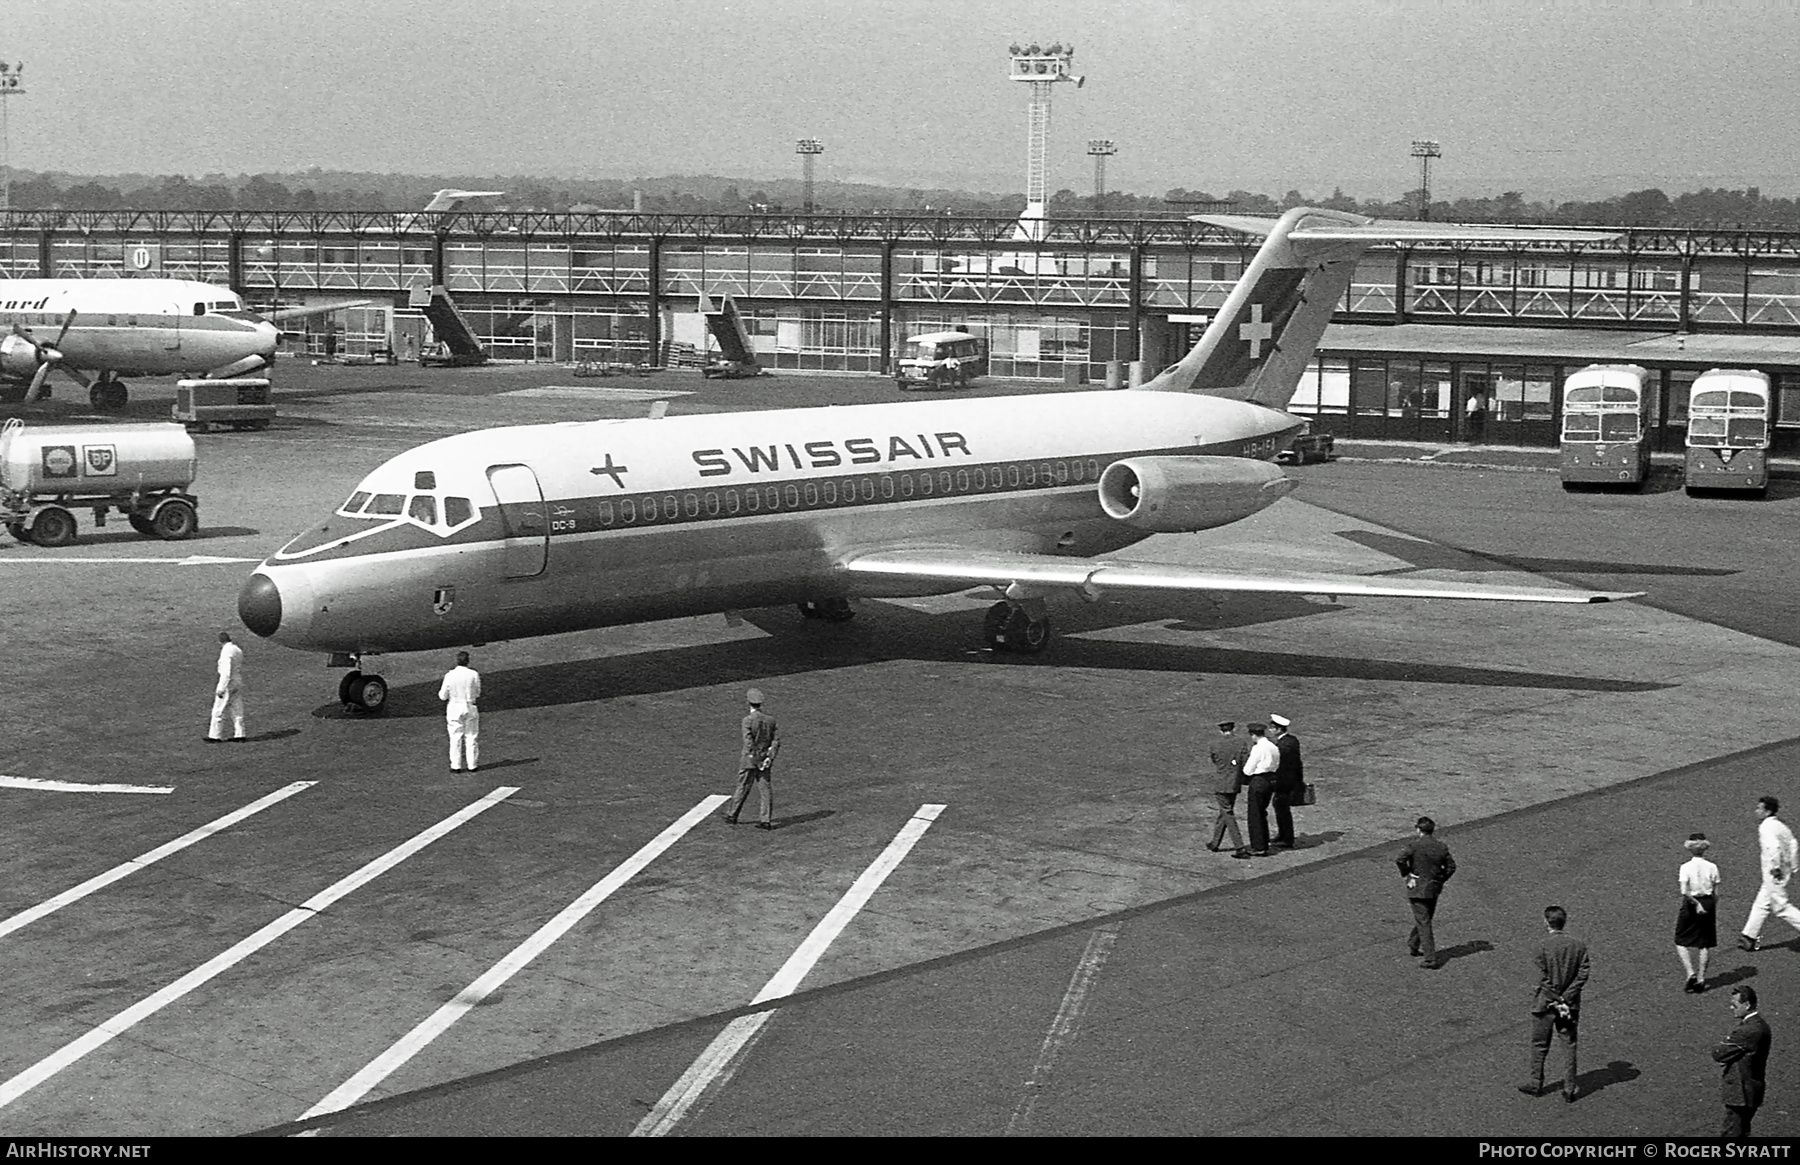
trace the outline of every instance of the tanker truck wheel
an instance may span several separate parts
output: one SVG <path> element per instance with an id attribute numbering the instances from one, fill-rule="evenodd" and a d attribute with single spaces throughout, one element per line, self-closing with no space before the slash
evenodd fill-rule
<path id="1" fill-rule="evenodd" d="M 198 530 L 197 513 L 189 503 L 179 500 L 171 500 L 159 507 L 150 521 L 153 535 L 163 540 L 184 540 L 193 536 Z"/>
<path id="2" fill-rule="evenodd" d="M 29 534 L 23 524 L 14 522 L 6 525 L 7 532 L 16 540 L 22 543 L 30 542 Z"/>
<path id="3" fill-rule="evenodd" d="M 39 545 L 50 547 L 61 547 L 75 543 L 77 527 L 75 517 L 67 510 L 58 506 L 47 506 L 37 512 L 30 528 L 31 541 Z"/>
<path id="4" fill-rule="evenodd" d="M 136 514 L 128 514 L 127 519 L 132 528 L 142 535 L 151 537 L 155 532 L 151 520 Z"/>

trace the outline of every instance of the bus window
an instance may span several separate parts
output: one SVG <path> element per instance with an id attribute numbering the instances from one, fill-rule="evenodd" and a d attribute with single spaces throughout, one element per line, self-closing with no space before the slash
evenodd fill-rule
<path id="1" fill-rule="evenodd" d="M 1607 442 L 1626 442 L 1635 441 L 1639 438 L 1641 430 L 1637 413 L 1614 412 L 1599 415 L 1600 429 L 1598 439 Z"/>

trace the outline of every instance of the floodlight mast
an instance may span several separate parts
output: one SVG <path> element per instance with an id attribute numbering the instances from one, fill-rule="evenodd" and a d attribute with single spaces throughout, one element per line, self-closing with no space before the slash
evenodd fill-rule
<path id="1" fill-rule="evenodd" d="M 1031 85 L 1028 112 L 1028 150 L 1026 196 L 1027 205 L 1021 217 L 1021 226 L 1031 238 L 1042 238 L 1042 223 L 1046 215 L 1046 154 L 1052 85 L 1059 82 L 1073 81 L 1079 89 L 1086 78 L 1072 73 L 1073 44 L 1052 43 L 1047 49 L 1035 42 L 1023 47 L 1016 43 L 1010 46 L 1011 65 L 1010 80 Z"/>
<path id="2" fill-rule="evenodd" d="M 22 95 L 25 91 L 22 79 L 22 62 L 9 65 L 0 61 L 0 212 L 9 211 L 11 207 L 10 198 L 11 175 L 10 166 L 10 147 L 7 98 Z"/>
<path id="3" fill-rule="evenodd" d="M 1439 141 L 1418 138 L 1411 143 L 1410 155 L 1420 160 L 1420 183 L 1419 188 L 1420 198 L 1419 221 L 1428 221 L 1430 216 L 1430 166 L 1432 159 L 1442 157 Z"/>
<path id="4" fill-rule="evenodd" d="M 805 138 L 797 140 L 796 151 L 802 158 L 803 174 L 803 211 L 809 214 L 814 210 L 815 173 L 815 159 L 825 151 L 825 145 L 818 139 Z"/>
<path id="5" fill-rule="evenodd" d="M 1107 139 L 1089 139 L 1086 152 L 1094 158 L 1094 205 L 1096 215 L 1103 211 L 1106 186 L 1105 181 L 1106 158 L 1117 153 L 1117 148 L 1113 140 Z"/>

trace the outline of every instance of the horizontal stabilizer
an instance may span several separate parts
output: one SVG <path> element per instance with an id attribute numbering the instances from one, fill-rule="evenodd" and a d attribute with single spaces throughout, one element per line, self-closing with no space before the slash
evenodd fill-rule
<path id="1" fill-rule="evenodd" d="M 1111 561 L 954 548 L 922 548 L 878 551 L 850 556 L 840 567 L 851 574 L 877 575 L 938 582 L 961 582 L 971 586 L 1069 588 L 1092 600 L 1110 592 L 1222 592 L 1306 594 L 1341 596 L 1563 603 L 1596 603 L 1636 598 L 1643 592 L 1598 592 L 1575 589 L 1506 586 L 1422 580 L 1401 581 L 1350 575 L 1250 574 L 1151 562 Z"/>

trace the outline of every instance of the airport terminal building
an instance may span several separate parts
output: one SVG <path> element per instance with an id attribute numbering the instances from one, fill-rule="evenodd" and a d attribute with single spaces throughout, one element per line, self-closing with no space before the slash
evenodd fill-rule
<path id="1" fill-rule="evenodd" d="M 989 338 L 994 376 L 1100 384 L 1110 363 L 1140 361 L 1147 376 L 1181 356 L 1224 300 L 1259 241 L 1189 220 L 1052 219 L 1041 240 L 1019 241 L 1015 220 L 870 213 L 776 214 L 12 211 L 0 213 L 0 278 L 185 277 L 232 286 L 261 308 L 367 298 L 291 339 L 290 347 L 319 354 L 415 353 L 432 337 L 408 292 L 441 284 L 497 360 L 669 364 L 707 343 L 698 296 L 734 296 L 763 365 L 781 370 L 883 374 L 907 336 L 956 327 Z M 1659 384 L 1652 416 L 1658 448 L 1682 446 L 1688 383 L 1708 367 L 1746 367 L 1768 372 L 1778 394 L 1779 452 L 1800 450 L 1800 231 L 1632 228 L 1604 244 L 1441 244 L 1379 248 L 1367 254 L 1291 406 L 1326 432 L 1370 438 L 1458 441 L 1464 403 L 1477 393 L 1491 403 L 1485 439 L 1496 443 L 1555 444 L 1565 376 L 1592 362 L 1639 363 Z"/>

